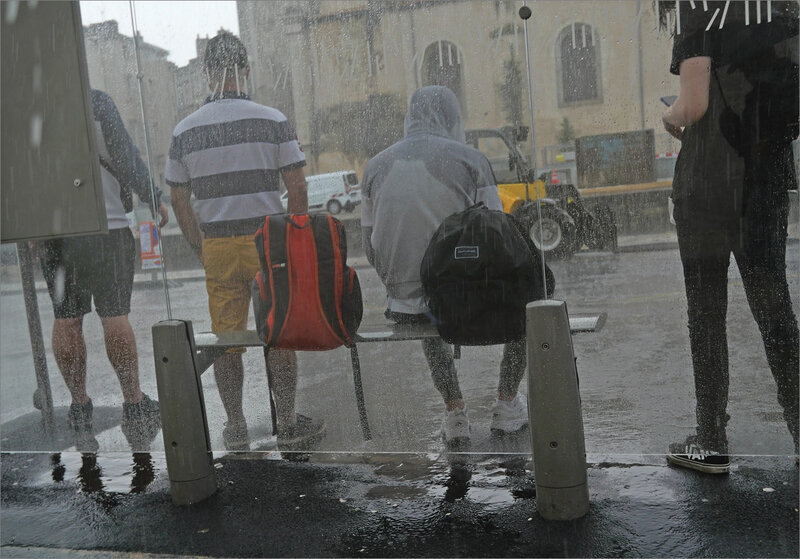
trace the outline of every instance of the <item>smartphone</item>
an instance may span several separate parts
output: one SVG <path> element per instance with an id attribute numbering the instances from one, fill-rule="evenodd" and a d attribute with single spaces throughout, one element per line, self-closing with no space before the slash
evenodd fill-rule
<path id="1" fill-rule="evenodd" d="M 671 95 L 669 96 L 665 96 L 660 98 L 661 102 L 665 104 L 665 105 L 669 107 L 670 106 L 674 103 L 677 98 L 677 95 Z"/>

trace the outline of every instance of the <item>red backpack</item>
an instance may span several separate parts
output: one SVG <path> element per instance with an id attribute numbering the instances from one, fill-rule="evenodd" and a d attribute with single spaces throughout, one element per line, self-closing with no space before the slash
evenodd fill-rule
<path id="1" fill-rule="evenodd" d="M 328 215 L 280 214 L 266 217 L 265 224 L 255 233 L 255 241 L 260 261 L 260 269 L 253 283 L 253 306 L 258 335 L 267 347 L 300 350 L 328 350 L 343 345 L 351 346 L 362 317 L 363 305 L 359 281 L 355 271 L 346 265 L 347 248 L 344 228 L 340 221 Z"/>

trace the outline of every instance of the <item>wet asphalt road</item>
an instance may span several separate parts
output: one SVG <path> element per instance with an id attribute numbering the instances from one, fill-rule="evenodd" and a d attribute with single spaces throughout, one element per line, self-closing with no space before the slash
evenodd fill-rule
<path id="1" fill-rule="evenodd" d="M 730 438 L 735 468 L 730 476 L 706 477 L 668 467 L 662 457 L 668 443 L 686 435 L 693 427 L 693 403 L 680 264 L 675 250 L 615 254 L 588 253 L 552 265 L 558 282 L 556 297 L 567 300 L 572 313 L 606 311 L 610 317 L 602 332 L 574 337 L 581 386 L 592 508 L 586 519 L 564 524 L 544 522 L 537 514 L 527 438 L 499 449 L 488 433 L 489 410 L 496 385 L 500 348 L 466 348 L 458 367 L 475 434 L 470 467 L 451 470 L 438 437 L 442 405 L 432 386 L 418 343 L 362 345 L 365 396 L 375 441 L 363 444 L 357 419 L 347 352 L 302 353 L 298 409 L 327 419 L 326 451 L 304 465 L 274 460 L 261 353 L 251 350 L 246 355 L 245 410 L 255 447 L 265 450 L 246 457 L 217 456 L 219 492 L 207 502 L 184 509 L 171 506 L 160 437 L 153 442 L 151 459 L 132 458 L 119 428 L 119 389 L 104 355 L 97 317 L 85 319 L 90 356 L 90 391 L 95 401 L 101 451 L 95 463 L 84 464 L 62 431 L 68 398 L 51 355 L 47 354 L 60 434 L 52 441 L 43 440 L 29 398 L 35 386 L 20 294 L 4 293 L 0 299 L 4 327 L 0 330 L 2 442 L 0 553 L 3 557 L 72 556 L 60 549 L 222 556 L 692 556 L 798 557 L 798 473 L 789 436 L 783 424 L 757 330 L 750 316 L 734 266 L 730 273 L 729 339 L 731 358 Z M 163 291 L 136 286 L 131 319 L 138 337 L 143 390 L 155 395 L 150 325 L 165 318 Z M 174 317 L 192 319 L 197 332 L 208 328 L 204 283 L 184 280 L 169 288 Z M 222 410 L 211 373 L 202 376 L 213 448 L 221 449 Z M 364 322 L 380 320 L 383 292 L 373 272 L 359 267 L 367 313 Z M 792 244 L 787 259 L 795 310 L 798 302 L 798 244 Z M 53 318 L 45 293 L 38 293 L 46 337 Z M 54 465 L 52 453 L 63 450 Z"/>
<path id="2" fill-rule="evenodd" d="M 567 300 L 570 313 L 608 312 L 608 322 L 600 333 L 576 335 L 573 340 L 580 378 L 587 452 L 598 454 L 663 454 L 669 442 L 681 439 L 693 429 L 694 402 L 682 279 L 677 250 L 614 254 L 584 253 L 568 261 L 552 263 L 558 284 L 555 297 Z M 434 389 L 418 342 L 388 344 L 362 344 L 360 348 L 365 398 L 375 441 L 364 447 L 357 417 L 348 350 L 300 354 L 298 411 L 327 419 L 328 429 L 325 451 L 439 452 L 442 403 Z M 757 328 L 749 312 L 736 268 L 731 266 L 728 328 L 731 370 L 729 438 L 732 452 L 748 455 L 787 455 L 794 451 L 784 424 Z M 66 446 L 46 444 L 29 435 L 40 417 L 30 404 L 35 384 L 21 294 L 5 294 L 0 297 L 3 319 L 0 342 L 3 371 L 0 377 L 0 411 L 3 450 L 65 450 Z M 496 387 L 501 346 L 463 348 L 463 358 L 456 364 L 474 429 L 486 429 Z M 147 393 L 156 395 L 150 326 L 166 317 L 162 289 L 144 289 L 139 283 L 134 293 L 131 318 L 138 339 L 142 386 Z M 98 317 L 90 315 L 84 320 L 89 354 L 89 391 L 97 405 L 119 409 L 121 399 L 118 384 L 105 356 Z M 271 433 L 262 353 L 253 347 L 245 355 L 245 412 L 255 443 L 268 442 Z M 209 329 L 204 282 L 183 280 L 170 288 L 173 317 L 193 320 L 195 332 Z M 212 373 L 202 376 L 212 447 L 222 449 L 221 429 L 225 418 Z M 359 267 L 366 308 L 365 323 L 383 321 L 383 289 L 372 269 Z M 102 451 L 125 451 L 129 449 L 118 427 L 119 417 L 111 414 L 106 429 L 98 435 Z M 56 408 L 63 413 L 70 399 L 59 375 L 47 340 L 49 374 Z M 795 308 L 800 300 L 800 251 L 797 243 L 790 245 L 787 263 Z M 46 293 L 38 293 L 46 339 L 52 327 L 52 312 Z M 157 439 L 151 450 L 163 448 Z"/>

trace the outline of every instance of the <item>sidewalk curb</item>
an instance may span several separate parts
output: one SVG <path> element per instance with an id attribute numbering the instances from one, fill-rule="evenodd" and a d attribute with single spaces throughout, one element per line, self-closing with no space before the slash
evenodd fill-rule
<path id="1" fill-rule="evenodd" d="M 678 248 L 677 237 L 667 240 L 637 243 L 636 242 L 628 243 L 624 242 L 618 246 L 616 253 L 636 253 L 640 252 L 673 250 Z M 179 286 L 181 282 L 205 281 L 205 274 L 201 267 L 195 269 L 167 272 L 167 282 L 173 286 Z M 145 288 L 163 288 L 163 278 L 159 269 L 157 279 L 153 281 L 151 272 L 144 273 L 140 272 L 134 276 L 134 285 Z M 366 256 L 349 257 L 348 265 L 357 270 L 371 269 L 372 267 L 367 260 Z M 22 287 L 20 283 L 2 283 L 0 287 L 0 295 L 13 295 L 22 293 Z M 36 292 L 47 292 L 47 284 L 42 280 L 35 282 Z M 787 240 L 787 246 L 793 246 L 800 243 L 800 238 L 791 236 Z M 636 236 L 630 236 L 627 238 L 636 238 Z"/>

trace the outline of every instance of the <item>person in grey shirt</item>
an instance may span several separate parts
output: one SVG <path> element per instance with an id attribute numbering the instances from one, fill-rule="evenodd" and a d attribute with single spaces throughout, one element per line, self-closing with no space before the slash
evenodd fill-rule
<path id="1" fill-rule="evenodd" d="M 362 185 L 362 236 L 369 262 L 374 266 L 387 291 L 387 318 L 402 324 L 418 324 L 432 321 L 422 290 L 420 266 L 425 251 L 436 230 L 446 217 L 483 201 L 489 209 L 502 210 L 494 175 L 488 160 L 483 154 L 465 143 L 458 99 L 450 89 L 442 86 L 427 86 L 412 94 L 404 125 L 404 138 L 372 158 L 366 165 Z M 434 385 L 441 394 L 446 407 L 442 435 L 449 448 L 464 448 L 469 442 L 470 430 L 466 406 L 460 388 L 450 346 L 438 338 L 422 340 L 424 353 L 431 369 Z M 525 346 L 523 340 L 506 344 L 501 365 L 497 399 L 493 408 L 491 430 L 499 434 L 515 432 L 528 426 L 527 399 L 517 391 L 525 369 Z"/>

